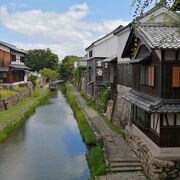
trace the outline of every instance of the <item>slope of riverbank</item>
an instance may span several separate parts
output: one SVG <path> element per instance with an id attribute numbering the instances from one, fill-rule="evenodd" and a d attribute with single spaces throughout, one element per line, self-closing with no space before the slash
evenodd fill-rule
<path id="1" fill-rule="evenodd" d="M 49 91 L 46 89 L 39 89 L 39 92 L 37 93 L 33 93 L 35 94 L 30 97 L 26 98 L 20 102 L 13 106 L 7 110 L 0 112 L 0 141 L 4 140 L 12 130 L 19 126 L 22 122 L 28 118 L 34 112 L 36 107 L 47 100 L 49 95 Z"/>
<path id="2" fill-rule="evenodd" d="M 139 160 L 135 154 L 125 141 L 124 138 L 115 132 L 105 123 L 103 118 L 95 111 L 89 107 L 87 105 L 85 100 L 81 97 L 79 93 L 73 85 L 69 84 L 68 86 L 73 94 L 76 102 L 79 107 L 85 116 L 87 120 L 87 121 L 91 126 L 93 130 L 96 135 L 96 137 L 98 137 L 103 141 L 104 147 L 104 151 L 106 159 L 106 166 L 111 168 L 107 171 L 108 175 L 99 177 L 96 178 L 98 179 L 102 179 L 102 180 L 114 178 L 117 179 L 132 179 L 145 180 L 146 178 L 143 172 L 143 170 Z M 117 175 L 111 175 L 112 173 Z M 97 161 L 98 163 L 98 158 Z"/>
<path id="3" fill-rule="evenodd" d="M 87 159 L 88 163 L 91 173 L 91 179 L 94 179 L 96 175 L 97 176 L 105 175 L 106 171 L 106 167 L 104 153 L 102 143 L 97 141 L 97 138 L 94 133 L 86 118 L 78 104 L 73 93 L 68 85 L 67 84 L 64 86 L 63 93 L 64 93 L 66 98 L 72 109 L 77 122 L 79 127 L 80 132 L 82 136 L 83 140 L 87 146 L 89 151 L 87 155 Z"/>

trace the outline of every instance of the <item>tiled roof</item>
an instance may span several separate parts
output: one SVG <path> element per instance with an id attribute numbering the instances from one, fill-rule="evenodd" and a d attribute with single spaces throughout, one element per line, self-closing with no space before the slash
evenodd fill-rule
<path id="1" fill-rule="evenodd" d="M 21 49 L 19 49 L 15 46 L 11 44 L 0 41 L 0 44 L 13 50 L 21 53 L 26 54 L 27 52 Z"/>
<path id="2" fill-rule="evenodd" d="M 139 28 L 138 35 L 150 48 L 157 49 L 180 49 L 180 25 L 171 24 L 163 23 L 142 23 Z"/>
<path id="3" fill-rule="evenodd" d="M 153 113 L 179 113 L 180 111 L 180 101 L 176 100 L 176 101 L 174 100 L 166 101 L 162 99 L 153 97 L 151 96 L 146 95 L 142 93 L 131 90 L 131 91 L 123 96 L 123 100 L 124 99 L 130 103 L 133 104 L 138 107 L 148 112 Z"/>

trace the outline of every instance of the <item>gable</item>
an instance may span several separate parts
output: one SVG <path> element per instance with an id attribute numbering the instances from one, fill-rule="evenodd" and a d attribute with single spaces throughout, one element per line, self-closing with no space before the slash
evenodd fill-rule
<path id="1" fill-rule="evenodd" d="M 167 8 L 163 7 L 160 7 L 162 8 L 151 10 L 152 11 L 148 14 L 147 12 L 147 16 L 145 13 L 145 15 L 140 21 L 141 23 L 148 22 L 169 22 L 176 21 L 178 20 L 179 22 L 179 16 L 175 13 L 171 11 L 170 12 Z"/>

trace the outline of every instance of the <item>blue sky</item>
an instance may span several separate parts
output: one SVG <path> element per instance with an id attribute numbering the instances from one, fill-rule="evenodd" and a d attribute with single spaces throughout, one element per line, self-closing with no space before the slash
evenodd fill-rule
<path id="1" fill-rule="evenodd" d="M 130 14 L 130 5 L 132 0 L 68 0 L 13 0 L 15 1 L 7 0 L 0 0 L 0 40 L 14 44 L 21 48 L 27 49 L 40 48 L 50 48 L 54 52 L 58 54 L 60 59 L 69 54 L 73 54 L 81 56 L 85 54 L 84 49 L 93 41 L 117 27 L 119 24 L 125 25 L 132 20 L 132 16 Z"/>

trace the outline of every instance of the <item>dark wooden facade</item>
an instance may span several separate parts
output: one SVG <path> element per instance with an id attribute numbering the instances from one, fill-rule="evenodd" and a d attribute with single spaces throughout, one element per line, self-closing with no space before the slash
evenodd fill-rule
<path id="1" fill-rule="evenodd" d="M 11 62 L 15 62 L 16 60 L 16 56 L 10 52 L 5 51 L 1 49 L 0 50 L 0 83 L 12 83 L 22 81 L 24 80 L 25 72 L 23 68 L 22 69 L 16 68 L 11 67 Z"/>
<path id="2" fill-rule="evenodd" d="M 103 60 L 106 58 L 104 57 L 94 57 L 90 59 L 87 62 L 87 95 L 91 96 L 93 98 L 97 98 L 100 91 L 103 85 Z"/>
<path id="3" fill-rule="evenodd" d="M 132 85 L 132 66 L 131 64 L 127 62 L 128 63 L 125 63 L 117 64 L 117 71 L 116 76 L 117 84 L 124 85 L 122 86 L 130 87 L 131 89 Z"/>
<path id="4" fill-rule="evenodd" d="M 135 58 L 131 61 L 132 67 L 132 88 L 134 92 L 138 92 L 144 95 L 144 99 L 145 101 L 147 96 L 150 99 L 156 98 L 161 101 L 163 107 L 163 102 L 170 102 L 166 111 L 166 105 L 162 109 L 158 111 L 145 110 L 141 104 L 139 105 L 132 103 L 132 122 L 157 145 L 162 148 L 166 147 L 180 147 L 180 114 L 176 107 L 180 99 L 180 50 L 170 50 L 162 49 L 157 52 L 149 49 L 139 40 L 141 44 L 137 50 Z M 174 106 L 174 113 L 172 109 L 168 110 L 169 106 Z M 170 54 L 173 54 L 171 59 Z M 175 67 L 177 69 L 172 69 Z M 139 97 L 140 99 L 143 97 Z M 137 97 L 137 101 L 139 100 Z"/>

